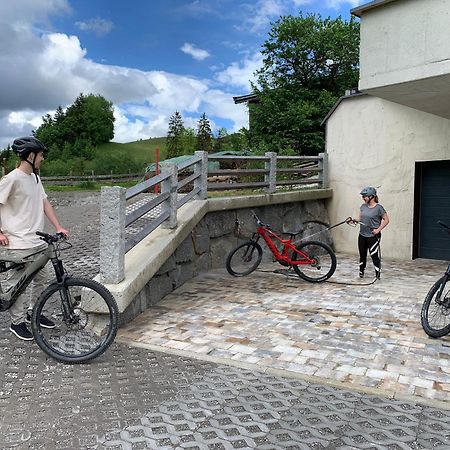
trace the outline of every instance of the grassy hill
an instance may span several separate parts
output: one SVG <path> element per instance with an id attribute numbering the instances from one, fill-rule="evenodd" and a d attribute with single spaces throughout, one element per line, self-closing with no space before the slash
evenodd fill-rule
<path id="1" fill-rule="evenodd" d="M 127 143 L 116 143 L 112 142 L 100 145 L 95 153 L 111 157 L 113 159 L 118 158 L 122 158 L 126 160 L 130 160 L 136 163 L 140 166 L 144 167 L 150 163 L 155 161 L 155 150 L 158 146 L 160 161 L 166 158 L 166 137 L 159 137 L 157 138 L 152 138 L 145 140 L 140 140 Z"/>

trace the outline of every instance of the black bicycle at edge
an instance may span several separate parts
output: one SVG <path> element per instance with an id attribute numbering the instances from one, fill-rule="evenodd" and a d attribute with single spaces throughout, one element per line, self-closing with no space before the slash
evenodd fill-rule
<path id="1" fill-rule="evenodd" d="M 449 263 L 445 273 L 431 288 L 426 297 L 421 310 L 421 321 L 423 329 L 430 337 L 437 338 L 442 337 L 450 333 L 450 263 Z M 449 226 L 441 221 L 436 222 L 448 231 L 450 235 L 450 226 Z"/>
<path id="2" fill-rule="evenodd" d="M 12 270 L 23 270 L 22 275 L 15 285 L 6 292 L 0 293 L 0 311 L 7 311 L 25 290 L 35 276 L 46 264 L 50 260 L 52 264 L 56 277 L 39 296 L 33 308 L 31 319 L 31 327 L 36 343 L 46 354 L 59 361 L 70 364 L 83 363 L 93 359 L 104 353 L 114 340 L 117 332 L 119 315 L 117 305 L 111 293 L 102 284 L 87 278 L 73 277 L 67 273 L 60 258 L 60 251 L 72 247 L 61 233 L 53 235 L 41 232 L 36 233 L 48 246 L 41 250 L 20 259 L 1 255 L 0 260 L 0 273 Z M 40 323 L 41 314 L 51 319 L 57 325 L 51 329 L 42 327 Z M 33 255 L 37 256 L 31 263 L 28 258 Z"/>

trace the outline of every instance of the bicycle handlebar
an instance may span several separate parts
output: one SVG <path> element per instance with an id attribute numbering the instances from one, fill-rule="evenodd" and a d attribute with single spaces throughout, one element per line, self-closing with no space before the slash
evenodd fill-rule
<path id="1" fill-rule="evenodd" d="M 36 235 L 40 236 L 40 239 L 44 241 L 48 244 L 55 243 L 61 240 L 65 240 L 66 238 L 65 234 L 63 233 L 57 233 L 53 235 L 46 233 L 38 231 L 37 230 Z"/>
<path id="2" fill-rule="evenodd" d="M 267 224 L 261 221 L 261 220 L 252 209 L 251 212 L 258 226 L 262 226 L 268 228 L 270 228 L 270 225 Z"/>

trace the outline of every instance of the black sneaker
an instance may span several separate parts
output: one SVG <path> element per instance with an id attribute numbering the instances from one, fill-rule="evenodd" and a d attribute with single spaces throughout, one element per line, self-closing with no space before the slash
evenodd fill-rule
<path id="1" fill-rule="evenodd" d="M 33 340 L 33 335 L 27 327 L 25 322 L 22 322 L 16 325 L 11 323 L 10 327 L 10 331 L 11 331 L 20 339 L 28 341 Z"/>
<path id="2" fill-rule="evenodd" d="M 378 280 L 380 280 L 381 276 L 381 272 L 379 271 L 375 271 L 375 278 Z"/>
<path id="3" fill-rule="evenodd" d="M 56 324 L 51 320 L 47 318 L 43 315 L 41 315 L 40 318 L 40 323 L 41 327 L 51 329 L 51 328 L 55 328 Z M 26 323 L 30 324 L 29 323 L 31 322 L 31 315 L 28 311 L 27 313 L 26 318 Z"/>
<path id="4" fill-rule="evenodd" d="M 359 273 L 359 278 L 364 278 L 364 273 L 365 272 L 361 271 Z"/>

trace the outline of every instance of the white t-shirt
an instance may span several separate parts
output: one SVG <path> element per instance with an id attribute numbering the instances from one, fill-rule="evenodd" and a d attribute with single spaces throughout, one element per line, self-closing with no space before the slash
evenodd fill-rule
<path id="1" fill-rule="evenodd" d="M 8 238 L 10 244 L 5 248 L 14 249 L 26 249 L 42 245 L 42 240 L 36 235 L 36 231 L 43 231 L 45 218 L 43 202 L 47 197 L 39 178 L 37 183 L 35 174 L 27 174 L 19 169 L 15 169 L 0 180 L 0 221 L 1 229 Z"/>

